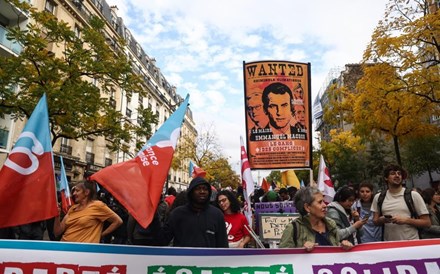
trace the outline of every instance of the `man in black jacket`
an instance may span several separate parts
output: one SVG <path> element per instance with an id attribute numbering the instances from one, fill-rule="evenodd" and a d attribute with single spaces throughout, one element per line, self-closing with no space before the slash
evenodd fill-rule
<path id="1" fill-rule="evenodd" d="M 209 183 L 204 179 L 200 177 L 196 177 L 191 182 L 187 191 L 188 199 L 188 203 L 173 210 L 170 214 L 168 221 L 163 230 L 163 239 L 167 244 L 173 239 L 173 246 L 180 247 L 203 247 L 214 248 L 218 247 L 227 248 L 228 244 L 226 228 L 223 214 L 220 209 L 210 205 L 211 187 Z"/>

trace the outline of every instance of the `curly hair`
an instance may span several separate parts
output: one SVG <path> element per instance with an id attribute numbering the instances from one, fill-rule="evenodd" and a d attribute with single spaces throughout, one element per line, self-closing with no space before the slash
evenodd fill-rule
<path id="1" fill-rule="evenodd" d="M 235 195 L 231 191 L 227 190 L 222 190 L 217 193 L 217 199 L 216 197 L 217 204 L 218 206 L 218 198 L 221 194 L 222 195 L 226 196 L 230 203 L 230 208 L 233 213 L 237 213 L 240 212 L 240 203 Z"/>
<path id="2" fill-rule="evenodd" d="M 351 197 L 355 198 L 356 196 L 355 191 L 351 188 L 347 186 L 343 186 L 343 187 L 339 189 L 336 193 L 334 197 L 334 201 L 338 202 L 342 202 L 346 201 Z"/>
<path id="3" fill-rule="evenodd" d="M 391 171 L 400 171 L 401 173 L 402 179 L 406 179 L 408 175 L 406 171 L 401 166 L 394 164 L 390 164 L 386 166 L 383 171 L 383 177 L 386 178 L 388 177 Z"/>

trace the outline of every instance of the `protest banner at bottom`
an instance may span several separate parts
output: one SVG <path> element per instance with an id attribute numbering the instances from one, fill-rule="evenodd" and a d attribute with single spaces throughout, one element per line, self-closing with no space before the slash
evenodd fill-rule
<path id="1" fill-rule="evenodd" d="M 78 273 L 85 274 L 105 273 L 122 274 L 128 273 L 173 274 L 215 274 L 232 273 L 263 274 L 269 273 L 284 274 L 382 274 L 427 274 L 440 273 L 440 239 L 392 242 L 383 242 L 357 245 L 351 251 L 344 251 L 339 247 L 316 247 L 312 252 L 308 253 L 303 249 L 219 249 L 197 248 L 149 247 L 120 245 L 88 244 L 38 241 L 0 240 L 0 273 L 9 274 L 74 274 Z"/>

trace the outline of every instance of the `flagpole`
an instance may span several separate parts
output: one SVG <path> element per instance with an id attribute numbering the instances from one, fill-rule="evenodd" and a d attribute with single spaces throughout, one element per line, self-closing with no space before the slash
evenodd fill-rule
<path id="1" fill-rule="evenodd" d="M 245 227 L 248 231 L 250 234 L 254 239 L 259 247 L 264 249 L 265 247 L 263 243 L 261 241 L 258 236 L 252 228 L 246 225 L 245 226 Z"/>
<path id="2" fill-rule="evenodd" d="M 260 170 L 258 170 L 257 177 L 257 184 L 259 184 L 260 180 Z"/>

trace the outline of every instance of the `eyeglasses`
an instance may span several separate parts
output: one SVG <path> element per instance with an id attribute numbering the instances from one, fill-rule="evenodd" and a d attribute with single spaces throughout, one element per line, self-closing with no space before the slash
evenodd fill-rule
<path id="1" fill-rule="evenodd" d="M 257 105 L 255 106 L 248 106 L 247 109 L 249 111 L 259 111 L 261 109 L 262 105 Z"/>
<path id="2" fill-rule="evenodd" d="M 225 203 L 228 199 L 227 198 L 223 198 L 223 199 L 218 200 L 218 204 Z"/>

